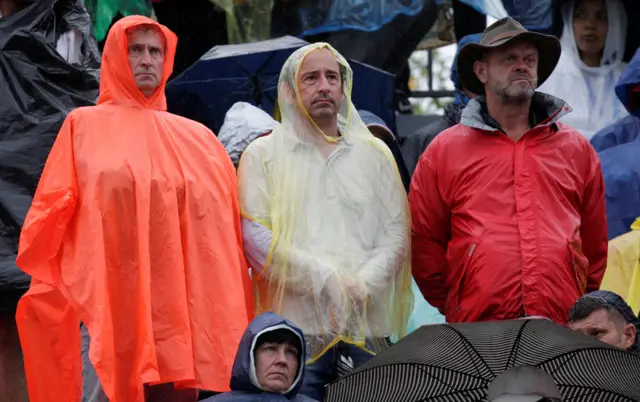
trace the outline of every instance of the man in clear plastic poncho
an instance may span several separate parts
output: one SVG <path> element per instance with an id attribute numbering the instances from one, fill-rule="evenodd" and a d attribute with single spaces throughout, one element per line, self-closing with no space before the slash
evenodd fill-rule
<path id="1" fill-rule="evenodd" d="M 245 251 L 253 273 L 257 313 L 272 310 L 291 320 L 302 329 L 308 344 L 307 360 L 309 365 L 301 393 L 316 400 L 323 400 L 324 385 L 337 377 L 339 368 L 358 366 L 389 344 L 389 336 L 403 337 L 412 303 L 409 258 L 410 219 L 405 191 L 392 155 L 384 143 L 369 132 L 350 100 L 353 74 L 346 60 L 327 44 L 319 43 L 298 49 L 285 63 L 279 79 L 278 101 L 282 117 L 282 123 L 268 136 L 257 139 L 249 145 L 242 157 L 239 168 L 239 189 Z"/>

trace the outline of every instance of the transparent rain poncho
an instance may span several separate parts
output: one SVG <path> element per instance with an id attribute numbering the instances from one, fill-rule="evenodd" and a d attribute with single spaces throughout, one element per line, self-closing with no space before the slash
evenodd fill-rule
<path id="1" fill-rule="evenodd" d="M 370 134 L 351 101 L 353 73 L 346 60 L 326 43 L 316 43 L 297 50 L 286 62 L 281 73 L 277 91 L 282 123 L 269 136 L 258 138 L 248 146 L 241 159 L 238 175 L 246 256 L 251 266 L 256 298 L 256 314 L 272 310 L 290 319 L 303 330 L 309 345 L 309 357 L 311 362 L 341 340 L 374 353 L 386 347 L 385 337 L 400 338 L 405 334 L 412 303 L 410 260 L 410 218 L 406 194 L 391 152 L 384 143 Z M 309 52 L 324 48 L 331 51 L 338 61 L 343 81 L 343 95 L 338 118 L 339 138 L 327 137 L 312 119 L 301 104 L 296 83 L 300 66 Z"/>

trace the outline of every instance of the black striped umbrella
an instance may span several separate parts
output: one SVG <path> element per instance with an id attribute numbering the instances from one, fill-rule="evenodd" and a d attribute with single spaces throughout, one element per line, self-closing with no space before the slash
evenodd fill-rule
<path id="1" fill-rule="evenodd" d="M 566 401 L 585 402 L 640 402 L 640 356 L 617 349 L 547 320 L 541 319 L 423 326 L 364 365 L 328 386 L 325 402 L 373 402 L 454 401 L 459 402 L 486 401 L 487 385 L 498 375 L 509 368 L 526 365 L 538 367 L 552 376 Z"/>

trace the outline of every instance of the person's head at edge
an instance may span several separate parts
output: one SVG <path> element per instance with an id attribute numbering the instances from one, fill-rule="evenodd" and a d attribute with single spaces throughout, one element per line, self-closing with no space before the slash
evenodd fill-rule
<path id="1" fill-rule="evenodd" d="M 375 137 L 383 141 L 388 145 L 395 140 L 395 136 L 391 130 L 384 121 L 380 117 L 373 113 L 367 110 L 358 110 L 361 119 L 371 134 Z"/>
<path id="2" fill-rule="evenodd" d="M 129 65 L 137 87 L 147 98 L 151 97 L 157 88 L 162 84 L 166 49 L 166 41 L 160 29 L 154 25 L 148 25 L 144 24 L 127 29 L 127 52 Z"/>
<path id="3" fill-rule="evenodd" d="M 600 66 L 607 38 L 608 24 L 607 8 L 605 0 L 576 0 L 574 4 L 573 15 L 573 27 L 576 44 L 581 59 L 585 65 L 592 67 L 596 67 Z"/>
<path id="4" fill-rule="evenodd" d="M 640 322 L 626 302 L 617 294 L 607 291 L 595 291 L 581 297 L 574 305 L 569 314 L 569 327 L 574 330 L 582 332 L 587 335 L 592 336 L 603 342 L 624 350 L 638 350 L 638 328 Z"/>
<path id="5" fill-rule="evenodd" d="M 290 330 L 285 328 L 281 328 L 264 333 L 258 337 L 254 350 L 255 369 L 257 381 L 261 389 L 266 392 L 283 394 L 291 388 L 298 374 L 300 361 L 301 348 L 300 337 Z"/>
<path id="6" fill-rule="evenodd" d="M 319 47 L 309 51 L 302 60 L 298 68 L 295 85 L 299 96 L 299 105 L 305 109 L 309 116 L 313 120 L 326 136 L 333 137 L 339 137 L 337 122 L 344 91 L 344 67 L 340 66 L 333 52 L 327 47 Z"/>

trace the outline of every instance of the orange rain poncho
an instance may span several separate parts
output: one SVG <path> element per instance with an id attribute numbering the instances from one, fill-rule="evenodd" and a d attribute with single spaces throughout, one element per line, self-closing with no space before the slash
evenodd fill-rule
<path id="1" fill-rule="evenodd" d="M 17 313 L 31 402 L 79 402 L 81 393 L 79 323 L 84 322 L 91 336 L 90 357 L 110 402 L 143 401 L 143 384 L 174 382 L 180 387 L 227 391 L 238 343 L 254 312 L 251 285 L 243 253 L 234 166 L 213 133 L 200 124 L 166 112 L 164 85 L 171 73 L 178 38 L 171 31 L 143 16 L 120 19 L 111 29 L 104 50 L 98 106 L 73 110 L 65 121 L 49 157 L 21 235 L 17 265 L 33 277 L 32 289 L 22 298 Z M 126 29 L 150 23 L 159 28 L 167 41 L 162 85 L 148 100 L 137 88 L 128 64 Z"/>

